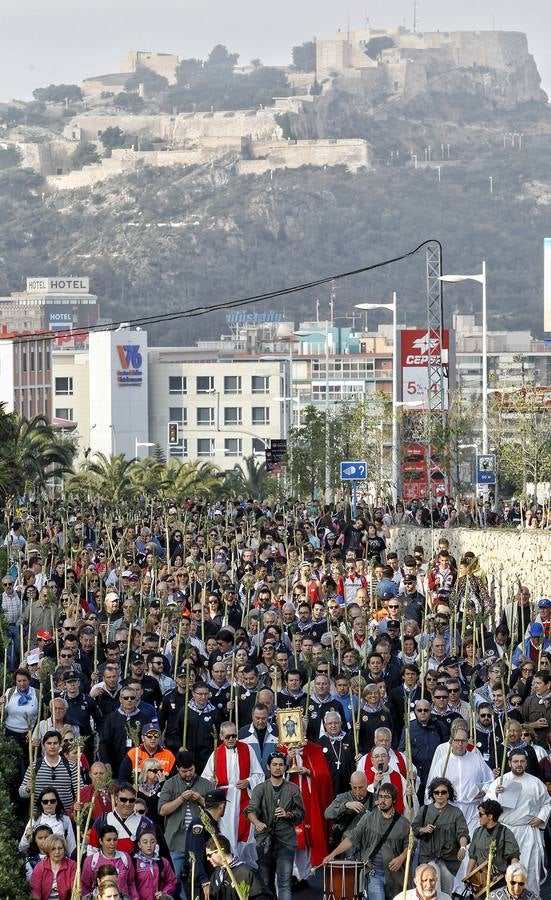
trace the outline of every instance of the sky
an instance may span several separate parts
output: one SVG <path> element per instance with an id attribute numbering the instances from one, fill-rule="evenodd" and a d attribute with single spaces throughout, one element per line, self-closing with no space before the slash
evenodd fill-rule
<path id="1" fill-rule="evenodd" d="M 367 19 L 373 27 L 412 24 L 414 0 L 279 0 L 269 3 L 263 0 L 97 0 L 0 0 L 0 101 L 14 98 L 29 99 L 34 88 L 53 83 L 79 83 L 84 77 L 118 71 L 120 62 L 131 49 L 173 52 L 182 57 L 205 57 L 215 44 L 220 43 L 239 53 L 241 64 L 259 57 L 265 65 L 290 63 L 290 47 L 313 38 L 331 38 L 337 29 L 365 27 Z M 418 30 L 517 30 L 526 32 L 543 80 L 543 86 L 551 95 L 551 54 L 547 53 L 551 35 L 551 2 L 545 0 L 460 0 L 418 0 Z"/>

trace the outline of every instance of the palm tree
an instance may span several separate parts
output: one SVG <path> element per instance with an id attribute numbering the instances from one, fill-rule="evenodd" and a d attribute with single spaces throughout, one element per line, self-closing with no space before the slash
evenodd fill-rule
<path id="1" fill-rule="evenodd" d="M 256 498 L 264 498 L 271 492 L 272 486 L 266 471 L 265 461 L 258 464 L 253 454 L 243 460 L 244 467 L 236 463 L 231 471 L 227 472 L 227 480 L 229 481 L 234 493 Z"/>
<path id="2" fill-rule="evenodd" d="M 159 494 L 164 498 L 171 498 L 180 501 L 188 497 L 210 497 L 215 489 L 219 484 L 223 474 L 218 467 L 210 463 L 196 460 L 185 463 L 172 459 L 165 468 L 165 476 Z"/>
<path id="3" fill-rule="evenodd" d="M 29 419 L 5 412 L 5 406 L 0 404 L 0 473 L 7 465 L 10 475 L 7 485 L 5 477 L 0 478 L 0 493 L 7 498 L 19 495 L 25 495 L 30 485 L 35 489 L 43 488 L 49 478 L 58 478 L 70 471 L 76 452 L 76 448 L 73 442 L 62 437 L 58 431 L 50 425 L 45 417 L 41 415 Z"/>
<path id="4" fill-rule="evenodd" d="M 108 503 L 117 504 L 131 501 L 139 490 L 138 486 L 132 479 L 133 471 L 136 465 L 136 460 L 129 460 L 122 454 L 108 456 L 101 452 L 96 452 L 93 458 L 85 461 L 82 468 L 86 472 L 96 477 L 96 488 L 99 496 Z"/>

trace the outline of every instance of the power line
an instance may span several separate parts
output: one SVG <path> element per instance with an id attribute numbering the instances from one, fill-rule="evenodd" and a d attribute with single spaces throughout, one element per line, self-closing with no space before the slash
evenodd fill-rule
<path id="1" fill-rule="evenodd" d="M 199 306 L 188 309 L 125 320 L 73 329 L 58 330 L 25 335 L 14 336 L 13 340 L 19 343 L 27 343 L 38 340 L 47 341 L 72 336 L 75 331 L 81 334 L 88 334 L 92 332 L 111 331 L 124 327 L 144 326 L 201 316 L 211 312 L 259 303 L 264 301 L 286 296 L 355 276 L 400 262 L 415 255 L 430 243 L 440 243 L 435 239 L 427 239 L 416 247 L 398 256 L 369 265 L 337 274 L 327 276 L 308 282 L 248 297 L 223 301 L 217 304 Z"/>

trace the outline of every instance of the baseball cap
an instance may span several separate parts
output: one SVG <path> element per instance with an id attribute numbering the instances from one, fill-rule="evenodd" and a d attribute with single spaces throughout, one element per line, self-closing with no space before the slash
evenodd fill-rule
<path id="1" fill-rule="evenodd" d="M 141 734 L 142 736 L 150 733 L 154 733 L 160 736 L 161 732 L 159 725 L 151 722 L 146 724 L 142 727 Z"/>
<path id="2" fill-rule="evenodd" d="M 111 588 L 106 592 L 105 599 L 119 599 L 119 596 L 117 591 Z"/>
<path id="3" fill-rule="evenodd" d="M 144 658 L 142 654 L 138 651 L 133 651 L 130 655 L 130 662 L 144 662 Z"/>
<path id="4" fill-rule="evenodd" d="M 547 598 L 543 598 L 538 601 L 537 606 L 541 609 L 546 608 L 546 609 L 551 607 L 551 600 Z"/>
<path id="5" fill-rule="evenodd" d="M 449 656 L 444 659 L 442 665 L 445 667 L 449 667 L 458 666 L 459 664 L 459 660 L 454 656 Z"/>
<path id="6" fill-rule="evenodd" d="M 530 625 L 530 636 L 537 636 L 541 637 L 543 635 L 544 631 L 543 625 L 539 622 L 535 622 Z"/>
<path id="7" fill-rule="evenodd" d="M 387 631 L 390 630 L 400 630 L 400 623 L 396 621 L 392 620 L 387 620 L 386 627 L 387 625 Z"/>
<path id="8" fill-rule="evenodd" d="M 40 661 L 40 650 L 35 650 L 27 655 L 26 660 L 27 665 L 30 666 L 37 665 Z"/>
<path id="9" fill-rule="evenodd" d="M 129 570 L 127 569 L 123 571 L 122 570 L 121 577 L 131 578 L 133 573 Z"/>
<path id="10" fill-rule="evenodd" d="M 70 681 L 80 681 L 80 673 L 73 669 L 68 669 L 63 674 L 63 679 L 65 682 Z"/>
<path id="11" fill-rule="evenodd" d="M 37 632 L 37 638 L 41 639 L 45 641 L 49 641 L 52 640 L 53 634 L 46 629 L 42 629 Z"/>
<path id="12" fill-rule="evenodd" d="M 208 792 L 205 796 L 204 804 L 206 809 L 212 808 L 218 805 L 222 802 L 227 802 L 226 791 L 221 789 L 216 789 Z"/>

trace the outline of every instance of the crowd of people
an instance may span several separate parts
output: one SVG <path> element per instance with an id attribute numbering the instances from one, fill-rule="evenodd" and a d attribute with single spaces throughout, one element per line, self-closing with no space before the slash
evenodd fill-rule
<path id="1" fill-rule="evenodd" d="M 1 603 L 5 638 L 2 725 L 21 767 L 15 807 L 22 820 L 19 848 L 33 900 L 75 900 L 80 897 L 203 900 L 242 897 L 285 900 L 321 874 L 329 900 L 447 900 L 454 895 L 489 893 L 491 900 L 529 900 L 540 895 L 550 843 L 548 828 L 551 805 L 551 598 L 535 597 L 520 583 L 515 597 L 495 598 L 473 552 L 455 559 L 446 536 L 434 539 L 430 553 L 419 543 L 407 554 L 392 545 L 393 524 L 409 524 L 403 507 L 366 509 L 351 518 L 333 507 L 271 506 L 241 497 L 225 506 L 190 500 L 180 507 L 133 510 L 113 523 L 94 508 L 71 508 L 60 517 L 53 508 L 26 507 L 7 529 Z"/>

